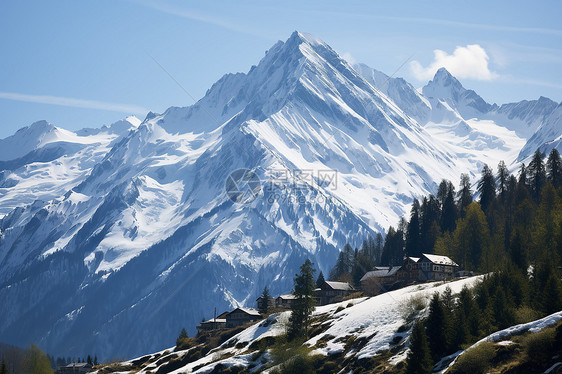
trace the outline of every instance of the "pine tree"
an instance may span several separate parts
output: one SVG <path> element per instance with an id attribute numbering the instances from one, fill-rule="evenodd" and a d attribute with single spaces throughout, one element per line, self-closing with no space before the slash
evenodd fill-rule
<path id="1" fill-rule="evenodd" d="M 265 315 L 269 313 L 271 307 L 270 302 L 271 296 L 269 292 L 267 285 L 263 290 L 261 295 L 262 301 L 258 309 L 259 313 Z"/>
<path id="2" fill-rule="evenodd" d="M 93 361 L 90 355 L 87 356 L 87 361 L 86 361 L 89 365 L 93 365 Z"/>
<path id="3" fill-rule="evenodd" d="M 330 272 L 329 279 L 336 281 L 341 278 L 343 274 L 348 274 L 351 272 L 354 260 L 354 252 L 350 244 L 346 243 L 343 249 L 340 253 L 337 260 L 335 265 Z"/>
<path id="4" fill-rule="evenodd" d="M 465 217 L 465 209 L 471 204 L 473 200 L 473 196 L 471 188 L 470 179 L 468 174 L 461 174 L 460 182 L 460 186 L 458 194 L 458 210 L 461 217 Z"/>
<path id="5" fill-rule="evenodd" d="M 383 237 L 381 233 L 379 231 L 376 235 L 375 244 L 375 249 L 377 256 L 377 257 L 374 262 L 376 266 L 381 264 L 381 259 L 384 243 Z"/>
<path id="6" fill-rule="evenodd" d="M 405 227 L 403 218 L 402 218 L 397 230 L 394 230 L 394 228 L 390 227 L 386 237 L 382 256 L 387 260 L 382 264 L 389 266 L 394 266 L 402 264 L 405 253 L 405 249 L 404 228 Z"/>
<path id="7" fill-rule="evenodd" d="M 406 241 L 405 245 L 407 255 L 416 257 L 420 257 L 421 253 L 420 232 L 420 205 L 418 200 L 414 199 L 411 210 L 410 220 L 407 226 Z"/>
<path id="8" fill-rule="evenodd" d="M 466 210 L 466 217 L 458 222 L 457 227 L 453 235 L 454 239 L 453 257 L 459 261 L 462 268 L 469 270 L 489 270 L 483 268 L 489 264 L 486 257 L 488 255 L 491 238 L 485 214 L 481 209 L 479 204 L 475 202 L 468 206 Z"/>
<path id="9" fill-rule="evenodd" d="M 523 247 L 521 235 L 519 229 L 516 229 L 514 232 L 510 241 L 509 252 L 510 257 L 513 263 L 522 271 L 526 271 L 527 267 L 527 256 L 525 251 Z"/>
<path id="10" fill-rule="evenodd" d="M 546 172 L 545 165 L 543 160 L 544 156 L 538 149 L 534 154 L 532 159 L 530 162 L 528 167 L 529 181 L 533 198 L 537 201 L 539 200 L 540 194 L 542 188 L 545 184 L 546 180 Z"/>
<path id="11" fill-rule="evenodd" d="M 176 346 L 178 346 L 182 344 L 188 337 L 187 330 L 186 332 L 185 328 L 182 328 L 182 329 L 176 340 Z"/>
<path id="12" fill-rule="evenodd" d="M 439 223 L 441 214 L 440 205 L 437 199 L 433 195 L 429 195 L 429 198 L 424 198 L 421 207 L 420 240 L 420 246 L 421 253 L 433 253 L 433 248 L 440 233 Z"/>
<path id="13" fill-rule="evenodd" d="M 434 359 L 439 359 L 447 353 L 447 350 L 450 343 L 450 336 L 448 332 L 450 325 L 448 315 L 442 303 L 438 293 L 435 293 L 430 302 L 429 307 L 429 315 L 426 323 L 427 331 L 431 353 Z"/>
<path id="14" fill-rule="evenodd" d="M 364 274 L 373 269 L 374 264 L 371 258 L 368 254 L 368 248 L 366 247 L 360 251 L 356 251 L 356 255 L 354 261 L 351 274 L 352 275 L 353 283 L 355 287 L 360 288 L 360 280 L 364 275 Z"/>
<path id="15" fill-rule="evenodd" d="M 546 163 L 547 177 L 549 182 L 556 188 L 560 187 L 562 184 L 562 159 L 560 154 L 556 148 L 553 148 L 549 155 Z"/>
<path id="16" fill-rule="evenodd" d="M 423 324 L 419 321 L 413 326 L 410 338 L 410 351 L 408 354 L 406 365 L 406 374 L 427 374 L 432 372 L 433 366 L 427 336 Z"/>
<path id="17" fill-rule="evenodd" d="M 492 307 L 495 325 L 498 329 L 504 329 L 514 324 L 514 316 L 510 301 L 506 295 L 502 286 L 498 286 L 496 292 L 493 299 Z"/>
<path id="18" fill-rule="evenodd" d="M 454 187 L 451 182 L 449 182 L 447 191 L 443 202 L 442 209 L 440 225 L 441 227 L 441 232 L 453 232 L 456 227 L 457 214 L 457 210 L 454 199 L 455 193 Z"/>
<path id="19" fill-rule="evenodd" d="M 293 340 L 297 338 L 308 338 L 308 327 L 310 316 L 313 312 L 315 303 L 314 296 L 315 283 L 314 282 L 314 269 L 312 263 L 308 258 L 300 268 L 300 273 L 295 275 L 293 294 L 295 298 L 289 320 L 288 337 L 289 340 Z"/>
<path id="20" fill-rule="evenodd" d="M 482 170 L 481 177 L 480 181 L 478 182 L 477 189 L 480 194 L 480 204 L 483 211 L 487 212 L 489 206 L 494 199 L 496 195 L 496 191 L 495 180 L 492 169 L 487 165 L 485 164 Z"/>
<path id="21" fill-rule="evenodd" d="M 97 355 L 94 356 L 93 365 L 96 366 L 99 364 L 98 360 Z"/>
<path id="22" fill-rule="evenodd" d="M 321 270 L 319 274 L 319 275 L 316 281 L 316 287 L 319 288 L 324 284 L 325 280 L 324 276 Z"/>
<path id="23" fill-rule="evenodd" d="M 497 175 L 496 180 L 497 178 L 498 191 L 501 198 L 504 199 L 508 188 L 508 183 L 510 176 L 509 171 L 504 161 L 503 160 L 499 162 L 498 167 Z"/>

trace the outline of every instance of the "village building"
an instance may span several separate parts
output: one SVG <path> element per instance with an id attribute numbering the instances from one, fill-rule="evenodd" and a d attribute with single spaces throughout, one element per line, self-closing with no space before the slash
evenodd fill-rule
<path id="1" fill-rule="evenodd" d="M 198 326 L 196 326 L 198 333 L 199 334 L 205 332 L 223 329 L 226 327 L 226 315 L 230 312 L 226 311 L 221 314 L 215 318 L 206 321 L 202 321 Z"/>
<path id="2" fill-rule="evenodd" d="M 261 314 L 257 310 L 249 308 L 237 308 L 226 315 L 226 328 L 230 328 L 235 327 L 251 322 L 256 321 L 262 318 Z"/>
<path id="3" fill-rule="evenodd" d="M 325 281 L 316 291 L 316 295 L 319 305 L 325 305 L 337 302 L 342 301 L 344 297 L 348 296 L 356 290 L 348 283 L 346 282 Z"/>
<path id="4" fill-rule="evenodd" d="M 391 267 L 377 267 L 372 271 L 366 273 L 360 280 L 362 290 L 368 295 L 376 295 L 394 288 L 398 284 L 402 283 L 404 278 L 409 276 L 405 271 L 405 269 L 401 266 L 395 266 Z"/>
<path id="5" fill-rule="evenodd" d="M 386 267 L 377 267 L 373 270 L 366 273 L 360 280 L 362 290 L 369 295 L 375 295 L 419 281 L 434 280 L 445 280 L 453 278 L 458 267 L 456 263 L 446 256 L 427 254 L 422 254 L 422 257 L 405 257 L 402 266 Z"/>
<path id="6" fill-rule="evenodd" d="M 258 311 L 263 309 L 265 302 L 267 302 L 267 309 L 270 310 L 274 308 L 276 303 L 274 298 L 270 296 L 268 297 L 267 301 L 262 297 L 264 296 L 261 296 L 256 299 L 257 307 Z"/>
<path id="7" fill-rule="evenodd" d="M 63 366 L 58 367 L 57 371 L 55 372 L 58 374 L 81 374 L 88 373 L 92 371 L 92 365 L 87 363 L 70 363 L 69 365 Z"/>
<path id="8" fill-rule="evenodd" d="M 275 307 L 281 309 L 291 309 L 293 305 L 293 303 L 296 298 L 293 294 L 285 294 L 278 296 L 275 300 Z"/>
<path id="9" fill-rule="evenodd" d="M 447 256 L 427 254 L 422 254 L 422 256 L 417 263 L 419 267 L 419 280 L 443 280 L 452 279 L 455 275 L 455 271 L 459 266 Z"/>

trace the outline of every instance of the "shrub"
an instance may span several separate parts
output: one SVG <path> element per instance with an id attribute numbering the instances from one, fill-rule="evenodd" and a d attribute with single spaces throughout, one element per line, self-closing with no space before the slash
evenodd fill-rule
<path id="1" fill-rule="evenodd" d="M 495 355 L 495 350 L 494 343 L 488 342 L 483 342 L 475 347 L 467 350 L 461 355 L 458 358 L 452 369 L 451 373 L 457 373 L 459 374 L 464 373 L 468 374 L 477 373 L 484 373 L 491 366 L 491 362 Z"/>
<path id="2" fill-rule="evenodd" d="M 556 335 L 556 331 L 555 328 L 546 328 L 538 332 L 529 334 L 523 337 L 521 341 L 521 344 L 530 361 L 539 362 L 546 362 L 550 358 Z"/>
<path id="3" fill-rule="evenodd" d="M 541 313 L 527 306 L 521 306 L 515 310 L 515 323 L 517 324 L 521 324 L 526 323 L 537 320 L 537 319 L 541 318 Z"/>
<path id="4" fill-rule="evenodd" d="M 419 313 L 422 310 L 426 307 L 427 300 L 422 294 L 417 296 L 412 296 L 407 300 L 401 303 L 399 307 L 403 318 L 407 321 L 412 321 Z"/>

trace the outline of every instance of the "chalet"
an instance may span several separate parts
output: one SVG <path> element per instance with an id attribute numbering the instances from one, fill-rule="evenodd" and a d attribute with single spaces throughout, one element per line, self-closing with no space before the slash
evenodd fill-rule
<path id="1" fill-rule="evenodd" d="M 377 267 L 372 271 L 366 273 L 360 280 L 363 291 L 369 295 L 375 295 L 389 290 L 409 276 L 407 269 L 402 266 L 395 266 L 391 267 Z"/>
<path id="2" fill-rule="evenodd" d="M 257 307 L 258 310 L 261 310 L 265 303 L 265 302 L 267 302 L 268 310 L 270 310 L 275 307 L 275 300 L 273 297 L 269 296 L 267 300 L 267 301 L 262 297 L 264 296 L 261 296 L 256 299 Z"/>
<path id="3" fill-rule="evenodd" d="M 284 294 L 286 295 L 281 295 L 276 298 L 275 300 L 275 304 L 276 308 L 285 309 L 290 309 L 292 308 L 295 297 L 293 294 Z"/>
<path id="4" fill-rule="evenodd" d="M 63 366 L 58 367 L 56 374 L 81 374 L 88 373 L 92 371 L 92 365 L 87 363 L 70 363 L 69 365 Z"/>
<path id="5" fill-rule="evenodd" d="M 402 266 L 386 267 L 376 267 L 375 270 L 368 272 L 361 278 L 361 286 L 364 292 L 370 295 L 374 295 L 418 281 L 435 280 L 444 280 L 453 278 L 458 267 L 456 263 L 446 256 L 427 254 L 422 254 L 422 257 L 405 257 Z"/>
<path id="6" fill-rule="evenodd" d="M 203 321 L 196 327 L 199 334 L 205 332 L 223 329 L 226 327 L 226 315 L 230 312 L 226 311 L 221 314 L 215 318 L 205 321 Z"/>
<path id="7" fill-rule="evenodd" d="M 427 254 L 422 254 L 421 258 L 417 261 L 419 272 L 419 280 L 441 280 L 452 279 L 455 275 L 458 265 L 448 257 L 446 256 Z"/>
<path id="8" fill-rule="evenodd" d="M 260 314 L 257 310 L 249 308 L 237 308 L 226 315 L 226 328 L 230 328 L 239 326 L 244 324 L 250 322 L 258 320 L 262 318 Z"/>
<path id="9" fill-rule="evenodd" d="M 343 300 L 343 298 L 356 291 L 348 282 L 343 282 L 325 281 L 319 288 L 316 295 L 319 301 L 319 305 L 324 305 L 329 304 Z"/>

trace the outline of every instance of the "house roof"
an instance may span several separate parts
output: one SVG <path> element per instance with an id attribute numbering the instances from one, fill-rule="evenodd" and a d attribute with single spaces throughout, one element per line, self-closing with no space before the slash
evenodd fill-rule
<path id="1" fill-rule="evenodd" d="M 350 290 L 354 290 L 354 289 L 349 283 L 345 282 L 325 281 L 325 285 L 326 284 L 331 288 L 334 290 L 343 290 L 345 291 Z"/>
<path id="2" fill-rule="evenodd" d="M 211 319 L 206 321 L 204 321 L 200 323 L 201 325 L 205 324 L 216 323 L 226 323 L 226 319 L 221 319 L 217 318 L 215 321 L 215 319 Z"/>
<path id="3" fill-rule="evenodd" d="M 71 368 L 74 367 L 92 367 L 92 365 L 91 365 L 86 362 L 87 363 L 71 363 L 63 367 Z"/>
<path id="4" fill-rule="evenodd" d="M 427 254 L 422 254 L 422 257 L 424 257 L 431 262 L 435 264 L 443 265 L 458 266 L 457 264 L 448 257 L 446 256 Z"/>
<path id="5" fill-rule="evenodd" d="M 296 296 L 292 294 L 283 294 L 285 295 L 281 295 L 277 297 L 277 299 L 282 298 L 280 299 L 291 300 L 296 299 Z"/>
<path id="6" fill-rule="evenodd" d="M 420 259 L 420 257 L 414 257 L 410 256 L 406 258 L 414 262 L 418 262 Z"/>
<path id="7" fill-rule="evenodd" d="M 382 278 L 394 275 L 401 267 L 402 266 L 395 266 L 393 267 L 388 267 L 382 270 L 375 270 L 367 272 L 359 281 L 363 281 L 370 278 Z"/>
<path id="8" fill-rule="evenodd" d="M 374 265 L 373 270 L 388 270 L 386 271 L 390 270 L 391 267 L 389 266 L 375 266 Z"/>
<path id="9" fill-rule="evenodd" d="M 239 307 L 228 313 L 227 316 L 237 311 L 241 311 L 249 315 L 260 316 L 261 316 L 259 312 L 255 309 L 251 308 L 243 308 Z"/>

